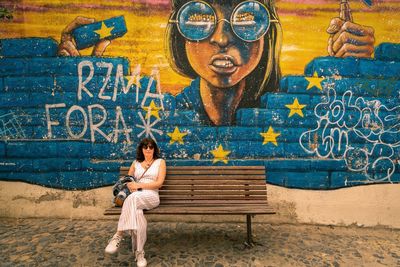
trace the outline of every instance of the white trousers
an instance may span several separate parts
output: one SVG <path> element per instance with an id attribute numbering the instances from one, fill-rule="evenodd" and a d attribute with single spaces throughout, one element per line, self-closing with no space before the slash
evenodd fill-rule
<path id="1" fill-rule="evenodd" d="M 143 209 L 149 210 L 154 208 L 158 206 L 160 202 L 158 192 L 153 190 L 143 190 L 134 192 L 127 197 L 124 202 L 118 224 L 118 231 L 132 231 L 136 232 L 136 250 L 138 251 L 142 251 L 147 238 L 147 221 L 143 213 Z M 135 238 L 134 234 L 132 234 L 132 239 Z"/>

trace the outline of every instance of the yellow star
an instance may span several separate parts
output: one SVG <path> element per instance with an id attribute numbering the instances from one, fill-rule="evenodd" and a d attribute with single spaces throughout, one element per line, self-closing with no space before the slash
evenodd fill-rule
<path id="1" fill-rule="evenodd" d="M 298 114 L 299 116 L 304 117 L 302 110 L 306 105 L 303 105 L 299 104 L 298 100 L 296 97 L 294 101 L 292 104 L 285 105 L 286 107 L 290 109 L 290 113 L 288 117 L 290 117 L 294 115 L 294 114 Z"/>
<path id="2" fill-rule="evenodd" d="M 261 133 L 259 134 L 264 137 L 263 145 L 264 145 L 270 142 L 274 144 L 276 147 L 278 144 L 276 139 L 279 135 L 280 137 L 280 133 L 274 132 L 273 128 L 270 126 L 267 132 Z"/>
<path id="3" fill-rule="evenodd" d="M 152 116 L 156 117 L 156 118 L 160 119 L 159 112 L 159 110 L 162 108 L 157 107 L 153 100 L 152 100 L 149 106 L 145 107 L 142 108 L 146 111 L 147 111 L 146 118 L 148 118 Z"/>
<path id="4" fill-rule="evenodd" d="M 218 145 L 220 146 L 216 149 L 211 151 L 211 152 L 214 156 L 213 164 L 219 161 L 221 161 L 225 163 L 226 164 L 228 163 L 227 156 L 228 155 L 232 152 L 230 151 L 224 151 L 222 145 Z"/>
<path id="5" fill-rule="evenodd" d="M 171 133 L 167 133 L 167 135 L 171 137 L 170 143 L 168 144 L 173 144 L 174 142 L 178 142 L 180 144 L 184 144 L 183 139 L 183 137 L 187 135 L 187 133 L 183 133 L 179 131 L 178 127 L 175 127 L 174 131 Z"/>
<path id="6" fill-rule="evenodd" d="M 99 39 L 103 39 L 107 37 L 111 36 L 111 32 L 114 28 L 114 26 L 110 27 L 110 28 L 105 25 L 103 21 L 99 30 L 93 31 L 95 32 L 99 35 Z"/>
<path id="7" fill-rule="evenodd" d="M 306 89 L 307 90 L 308 90 L 315 86 L 316 87 L 320 90 L 322 91 L 322 87 L 321 83 L 324 78 L 322 77 L 318 77 L 318 75 L 316 71 L 315 71 L 312 77 L 305 77 L 305 78 L 309 83 Z"/>

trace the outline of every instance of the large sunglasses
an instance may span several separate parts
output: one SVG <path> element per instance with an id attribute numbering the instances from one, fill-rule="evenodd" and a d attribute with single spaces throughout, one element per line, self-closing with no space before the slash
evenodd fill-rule
<path id="1" fill-rule="evenodd" d="M 271 21 L 269 12 L 265 5 L 256 1 L 246 1 L 241 3 L 236 6 L 232 13 L 229 21 L 226 19 L 217 19 L 216 12 L 210 4 L 202 1 L 190 1 L 182 6 L 177 13 L 176 20 L 170 20 L 169 23 L 176 23 L 179 31 L 184 38 L 193 41 L 198 41 L 203 40 L 211 36 L 215 30 L 218 23 L 222 21 L 229 23 L 234 34 L 243 41 L 252 42 L 256 41 L 263 37 L 268 31 L 271 22 L 278 22 L 277 18 L 272 20 Z"/>
<path id="2" fill-rule="evenodd" d="M 148 149 L 153 150 L 154 148 L 154 146 L 150 144 L 146 145 L 143 145 L 144 150 L 145 149 Z"/>

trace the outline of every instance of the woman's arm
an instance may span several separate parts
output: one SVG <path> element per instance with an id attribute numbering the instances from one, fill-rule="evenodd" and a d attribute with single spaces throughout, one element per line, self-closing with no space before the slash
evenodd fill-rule
<path id="1" fill-rule="evenodd" d="M 165 160 L 161 159 L 159 170 L 157 178 L 155 182 L 145 183 L 139 183 L 131 182 L 126 184 L 131 192 L 136 191 L 137 191 L 138 188 L 147 189 L 151 190 L 158 189 L 163 185 L 165 179 L 166 173 L 166 164 Z"/>
<path id="2" fill-rule="evenodd" d="M 133 161 L 128 172 L 129 177 L 130 176 L 134 176 L 135 170 L 135 162 L 137 161 Z"/>

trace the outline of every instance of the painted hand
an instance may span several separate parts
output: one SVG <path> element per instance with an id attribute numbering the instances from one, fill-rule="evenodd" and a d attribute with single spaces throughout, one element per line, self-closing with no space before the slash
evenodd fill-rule
<path id="1" fill-rule="evenodd" d="M 63 56 L 80 56 L 79 50 L 77 48 L 73 37 L 72 36 L 72 31 L 77 28 L 83 25 L 94 23 L 96 19 L 78 16 L 69 24 L 64 29 L 61 34 L 61 41 L 58 47 L 58 55 Z M 92 53 L 93 56 L 102 56 L 106 48 L 111 42 L 108 40 L 100 40 L 94 47 Z"/>
<path id="2" fill-rule="evenodd" d="M 374 33 L 374 29 L 371 27 L 360 25 L 349 21 L 345 21 L 339 18 L 335 18 L 331 20 L 330 25 L 327 30 L 330 35 L 328 42 L 328 52 L 330 56 L 341 57 L 351 57 L 370 58 L 374 50 L 374 44 L 375 40 Z"/>

